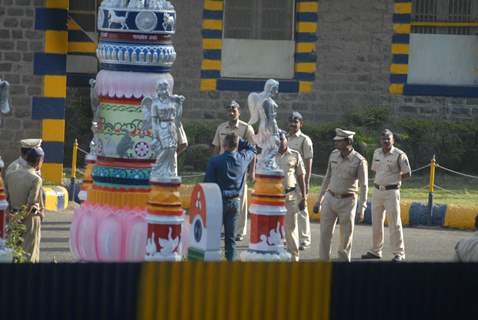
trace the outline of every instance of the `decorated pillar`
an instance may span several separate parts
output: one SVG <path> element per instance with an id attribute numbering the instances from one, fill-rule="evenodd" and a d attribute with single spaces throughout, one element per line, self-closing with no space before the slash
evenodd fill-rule
<path id="1" fill-rule="evenodd" d="M 6 211 L 8 207 L 7 199 L 4 187 L 4 183 L 2 179 L 1 173 L 4 167 L 4 163 L 0 155 L 0 239 L 5 239 L 6 219 Z M 6 114 L 11 111 L 9 102 L 10 86 L 9 82 L 0 79 L 0 113 Z"/>
<path id="2" fill-rule="evenodd" d="M 184 221 L 179 192 L 180 183 L 180 179 L 155 179 L 153 176 L 150 182 L 152 188 L 148 204 L 148 214 L 146 215 L 147 229 L 147 237 L 145 261 L 178 261 L 182 260 L 181 233 L 181 228 Z"/>
<path id="3" fill-rule="evenodd" d="M 279 145 L 279 130 L 276 120 L 278 106 L 273 99 L 279 92 L 279 82 L 270 78 L 265 84 L 264 91 L 260 93 L 251 93 L 248 98 L 249 108 L 251 115 L 250 125 L 260 120 L 258 134 L 254 136 L 254 141 L 261 149 L 256 165 L 256 179 L 255 188 L 252 194 L 251 205 L 249 209 L 251 224 L 250 242 L 248 250 L 241 253 L 241 259 L 245 261 L 287 261 L 291 259 L 291 255 L 286 250 L 284 245 L 285 241 L 284 223 L 286 211 L 283 184 L 284 174 L 275 161 Z"/>
<path id="4" fill-rule="evenodd" d="M 4 163 L 0 156 L 0 239 L 5 239 L 6 237 L 6 220 L 8 205 L 7 198 L 4 187 L 4 183 L 2 178 L 1 175 L 1 171 L 2 171 L 4 167 Z"/>
<path id="5" fill-rule="evenodd" d="M 156 199 L 158 188 L 175 194 L 181 180 L 149 180 L 160 149 L 154 130 L 155 119 L 147 116 L 152 110 L 152 105 L 146 103 L 155 101 L 158 94 L 158 83 L 168 83 L 168 93 L 172 93 L 174 81 L 170 71 L 176 57 L 171 37 L 175 32 L 176 11 L 169 1 L 161 0 L 137 1 L 120 1 L 104 0 L 98 10 L 98 21 L 99 39 L 97 51 L 100 69 L 95 80 L 90 81 L 94 134 L 93 142 L 95 158 L 87 159 L 87 176 L 82 188 L 83 204 L 75 213 L 70 234 L 72 251 L 78 259 L 90 261 L 143 261 L 147 253 L 148 227 L 146 220 L 158 223 L 158 213 L 168 213 L 160 221 L 177 222 L 182 218 L 174 215 L 182 211 L 177 205 L 174 195 Z M 170 235 L 174 240 L 176 223 L 165 229 L 165 240 Z M 154 232 L 155 237 L 164 233 L 159 230 Z M 169 96 L 175 103 L 179 103 L 174 96 Z M 161 249 L 159 241 L 155 249 Z"/>

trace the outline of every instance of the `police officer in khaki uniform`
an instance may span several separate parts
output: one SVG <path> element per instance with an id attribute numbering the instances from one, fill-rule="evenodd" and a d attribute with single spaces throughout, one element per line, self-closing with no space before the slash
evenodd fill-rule
<path id="1" fill-rule="evenodd" d="M 371 167 L 371 170 L 375 172 L 374 183 L 374 190 L 372 198 L 372 227 L 373 231 L 372 248 L 366 254 L 362 255 L 362 259 L 381 259 L 384 241 L 384 221 L 386 212 L 388 222 L 392 252 L 394 256 L 392 261 L 399 262 L 405 259 L 405 251 L 403 237 L 402 225 L 400 213 L 400 187 L 403 180 L 409 178 L 411 174 L 411 169 L 407 155 L 401 150 L 394 146 L 394 138 L 393 134 L 390 130 L 386 129 L 382 132 L 380 141 L 382 147 L 375 150 Z"/>
<path id="2" fill-rule="evenodd" d="M 42 179 L 38 172 L 40 169 L 43 161 L 44 153 L 40 147 L 35 148 L 31 148 L 25 155 L 26 166 L 21 165 L 15 170 L 8 173 L 5 178 L 5 184 L 10 207 L 9 210 L 10 214 L 15 214 L 19 212 L 23 206 L 27 206 L 28 214 L 24 221 L 26 228 L 24 236 L 23 248 L 28 255 L 28 262 L 39 262 L 40 256 L 41 222 L 44 216 L 44 209 L 42 193 Z"/>
<path id="3" fill-rule="evenodd" d="M 249 143 L 254 144 L 253 140 L 254 130 L 251 125 L 239 119 L 240 113 L 240 106 L 236 101 L 232 100 L 230 104 L 225 107 L 228 113 L 229 121 L 223 123 L 218 126 L 212 143 L 214 147 L 214 152 L 221 155 L 224 151 L 223 146 L 224 137 L 229 134 L 234 133 L 241 138 L 247 140 Z M 243 240 L 247 232 L 247 216 L 248 212 L 247 201 L 247 184 L 243 183 L 244 187 L 241 191 L 241 206 L 240 215 L 236 227 L 235 236 L 236 234 L 236 241 L 240 241 Z M 251 170 L 249 174 L 254 181 L 255 177 L 255 157 L 250 166 Z"/>
<path id="4" fill-rule="evenodd" d="M 301 131 L 303 124 L 303 116 L 298 112 L 292 112 L 289 117 L 288 146 L 292 149 L 299 152 L 303 160 L 306 172 L 305 173 L 305 180 L 306 194 L 309 194 L 310 180 L 312 170 L 313 150 L 313 145 L 311 139 Z M 299 249 L 303 250 L 311 245 L 311 231 L 307 203 L 305 203 L 305 208 L 299 212 L 298 219 L 299 240 L 300 244 Z"/>
<path id="5" fill-rule="evenodd" d="M 299 212 L 304 209 L 307 197 L 307 189 L 305 185 L 305 170 L 303 161 L 300 153 L 288 147 L 288 140 L 285 133 L 280 133 L 280 144 L 276 161 L 284 173 L 284 186 L 286 197 L 286 204 L 287 212 L 284 225 L 286 242 L 288 250 L 292 255 L 293 261 L 299 261 L 299 243 L 298 220 Z"/>
<path id="6" fill-rule="evenodd" d="M 337 128 L 334 139 L 336 149 L 332 151 L 329 158 L 327 172 L 323 182 L 318 200 L 314 208 L 314 212 L 320 211 L 320 232 L 319 259 L 325 261 L 330 260 L 331 241 L 337 221 L 337 219 L 340 225 L 341 239 L 338 252 L 339 258 L 341 260 L 350 262 L 351 258 L 352 241 L 357 205 L 357 196 L 358 188 L 360 188 L 360 194 L 358 202 L 359 206 L 359 216 L 362 221 L 367 204 L 368 178 L 367 160 L 352 148 L 354 132 Z"/>
<path id="7" fill-rule="evenodd" d="M 27 165 L 25 158 L 26 154 L 33 148 L 36 148 L 41 147 L 42 140 L 40 139 L 24 139 L 20 141 L 21 153 L 20 157 L 13 161 L 7 168 L 5 174 L 7 174 L 17 169 L 21 166 L 23 166 Z"/>

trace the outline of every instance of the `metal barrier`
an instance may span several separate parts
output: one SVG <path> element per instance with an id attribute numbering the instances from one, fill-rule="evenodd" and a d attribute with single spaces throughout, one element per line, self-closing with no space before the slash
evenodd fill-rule
<path id="1" fill-rule="evenodd" d="M 222 263 L 183 262 L 175 263 L 113 264 L 0 264 L 0 319 L 35 319 L 39 320 L 70 319 L 136 319 L 140 320 L 161 319 L 219 319 L 269 320 L 296 319 L 352 320 L 357 319 L 478 319 L 478 306 L 476 296 L 478 264 L 448 263 L 340 263 L 308 262 L 292 263 Z"/>

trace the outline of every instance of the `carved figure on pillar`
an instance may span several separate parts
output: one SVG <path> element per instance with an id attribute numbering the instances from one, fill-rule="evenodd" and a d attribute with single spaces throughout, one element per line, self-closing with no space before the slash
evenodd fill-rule
<path id="1" fill-rule="evenodd" d="M 173 178 L 177 177 L 177 154 L 176 152 L 178 145 L 177 127 L 181 126 L 182 110 L 182 105 L 185 100 L 184 96 L 170 94 L 170 87 L 168 81 L 160 80 L 157 85 L 158 98 L 145 97 L 141 104 L 145 119 L 144 130 L 152 129 L 153 139 L 152 146 L 156 154 L 156 161 L 152 169 L 151 178 Z"/>
<path id="2" fill-rule="evenodd" d="M 9 112 L 10 112 L 9 97 L 9 91 L 10 85 L 7 81 L 3 80 L 0 79 L 0 112 L 5 114 Z"/>
<path id="3" fill-rule="evenodd" d="M 275 160 L 279 144 L 279 129 L 276 121 L 278 105 L 273 99 L 279 94 L 279 82 L 273 79 L 266 80 L 263 93 L 251 93 L 248 97 L 248 103 L 251 116 L 248 124 L 255 124 L 259 120 L 259 128 L 258 133 L 254 137 L 254 142 L 262 149 L 261 154 L 258 155 L 257 168 L 256 172 L 259 174 L 281 172 Z"/>

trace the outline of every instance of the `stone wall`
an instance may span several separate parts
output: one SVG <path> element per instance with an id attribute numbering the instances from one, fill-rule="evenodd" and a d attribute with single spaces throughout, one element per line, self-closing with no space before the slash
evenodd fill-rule
<path id="1" fill-rule="evenodd" d="M 318 67 L 312 93 L 282 94 L 278 97 L 280 119 L 284 120 L 290 111 L 295 110 L 302 112 L 309 119 L 320 122 L 334 120 L 349 111 L 368 106 L 389 106 L 388 82 L 391 53 L 390 47 L 392 30 L 392 2 L 377 0 L 342 1 L 320 0 L 319 25 L 317 47 Z M 188 98 L 185 113 L 186 118 L 202 118 L 211 119 L 223 117 L 222 107 L 231 99 L 236 99 L 245 107 L 247 103 L 247 92 L 199 92 L 199 78 L 202 53 L 201 44 L 202 1 L 175 3 L 178 14 L 178 31 L 175 37 L 176 48 L 178 56 L 173 72 L 176 82 L 176 90 Z"/>
<path id="2" fill-rule="evenodd" d="M 43 1 L 33 0 L 0 0 L 0 78 L 8 81 L 11 86 L 11 106 L 13 110 L 9 115 L 0 115 L 0 153 L 7 164 L 18 156 L 19 150 L 17 142 L 24 138 L 37 138 L 41 136 L 41 121 L 31 119 L 31 104 L 32 96 L 41 95 L 42 87 L 41 77 L 33 75 L 33 54 L 43 50 L 43 32 L 34 31 L 35 15 L 35 6 L 41 6 Z"/>
<path id="3" fill-rule="evenodd" d="M 346 113 L 370 106 L 386 106 L 397 116 L 441 117 L 465 119 L 478 118 L 478 99 L 454 98 L 391 96 L 388 92 L 391 58 L 391 48 L 393 1 L 373 0 L 321 0 L 320 4 L 317 48 L 318 66 L 312 93 L 281 94 L 277 100 L 279 105 L 279 120 L 284 121 L 291 110 L 301 111 L 309 121 L 324 122 L 335 120 Z M 43 4 L 42 0 L 0 0 L 0 78 L 8 80 L 12 86 L 12 103 L 14 110 L 11 115 L 0 118 L 0 154 L 9 161 L 17 156 L 17 140 L 27 137 L 37 137 L 41 135 L 40 121 L 31 120 L 31 96 L 41 94 L 41 77 L 33 76 L 33 53 L 43 51 L 43 32 L 34 31 L 34 8 Z M 173 1 L 178 15 L 177 32 L 174 39 L 177 55 L 177 60 L 172 71 L 175 81 L 175 92 L 186 96 L 184 115 L 186 119 L 220 120 L 224 118 L 223 106 L 233 98 L 243 106 L 243 119 L 249 119 L 246 104 L 248 92 L 199 92 L 202 54 L 202 38 L 201 34 L 203 6 L 203 0 Z M 68 109 L 75 108 L 88 112 L 88 90 L 70 88 L 67 101 Z M 79 123 L 67 124 L 67 133 L 69 127 L 86 127 Z"/>

